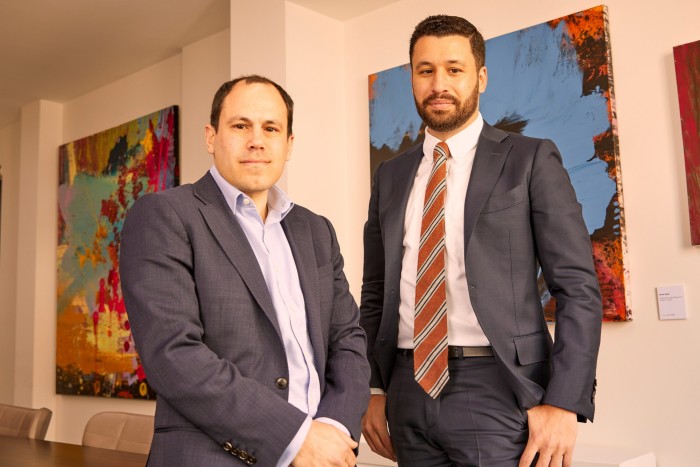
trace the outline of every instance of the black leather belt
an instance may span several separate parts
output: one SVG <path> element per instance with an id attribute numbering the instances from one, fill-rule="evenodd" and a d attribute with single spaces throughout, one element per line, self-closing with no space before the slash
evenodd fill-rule
<path id="1" fill-rule="evenodd" d="M 467 347 L 457 346 L 448 346 L 448 358 L 455 359 L 473 357 L 483 357 L 494 356 L 493 351 L 491 346 L 471 346 Z M 413 349 L 397 349 L 397 353 L 406 357 L 413 356 Z"/>

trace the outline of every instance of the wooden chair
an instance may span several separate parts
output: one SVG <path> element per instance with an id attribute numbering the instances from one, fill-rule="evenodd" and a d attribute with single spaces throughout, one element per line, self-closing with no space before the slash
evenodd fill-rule
<path id="1" fill-rule="evenodd" d="M 101 412 L 96 414 L 87 422 L 82 439 L 82 445 L 145 454 L 149 453 L 154 431 L 154 416 L 119 412 Z"/>
<path id="2" fill-rule="evenodd" d="M 52 411 L 46 408 L 35 409 L 16 406 L 12 405 L 0 404 L 0 435 L 11 436 L 33 439 L 44 440 L 52 415 Z"/>

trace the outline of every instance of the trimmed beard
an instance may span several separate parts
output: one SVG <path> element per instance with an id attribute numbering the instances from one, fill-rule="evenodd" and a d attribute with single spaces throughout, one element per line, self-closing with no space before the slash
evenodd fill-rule
<path id="1" fill-rule="evenodd" d="M 479 96 L 478 87 L 478 83 L 475 83 L 472 93 L 462 103 L 456 97 L 446 93 L 440 94 L 433 94 L 428 97 L 420 105 L 414 96 L 414 101 L 418 113 L 428 128 L 442 133 L 452 131 L 464 125 L 475 113 L 478 109 Z M 454 111 L 441 110 L 429 111 L 428 104 L 435 99 L 449 100 L 453 102 L 456 107 Z"/>

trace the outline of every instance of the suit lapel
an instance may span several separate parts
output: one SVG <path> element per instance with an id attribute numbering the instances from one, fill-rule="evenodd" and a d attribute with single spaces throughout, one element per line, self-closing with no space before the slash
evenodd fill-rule
<path id="1" fill-rule="evenodd" d="M 466 196 L 464 216 L 464 250 L 466 255 L 468 243 L 479 214 L 492 191 L 501 173 L 506 157 L 512 146 L 507 139 L 507 133 L 485 123 L 478 141 L 475 157 Z"/>
<path id="2" fill-rule="evenodd" d="M 306 309 L 307 327 L 311 342 L 317 362 L 320 362 L 319 357 L 324 355 L 323 344 L 323 338 L 321 326 L 320 293 L 318 287 L 319 282 L 317 265 L 311 230 L 307 219 L 299 214 L 299 210 L 293 208 L 285 217 L 282 222 L 282 226 L 287 238 L 295 262 Z"/>
<path id="3" fill-rule="evenodd" d="M 263 275 L 254 253 L 242 229 L 234 217 L 223 195 L 211 175 L 208 173 L 194 184 L 194 194 L 205 204 L 200 207 L 200 211 L 215 238 L 222 248 L 233 266 L 237 271 L 253 296 L 273 325 L 279 335 L 281 335 L 274 307 Z"/>

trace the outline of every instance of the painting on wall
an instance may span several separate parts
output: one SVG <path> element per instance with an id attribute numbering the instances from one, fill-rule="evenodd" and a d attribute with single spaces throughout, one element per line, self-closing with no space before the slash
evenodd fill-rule
<path id="1" fill-rule="evenodd" d="M 56 389 L 59 394 L 146 399 L 156 398 L 148 384 L 135 347 L 121 291 L 118 265 L 120 234 L 127 210 L 144 193 L 161 191 L 178 184 L 177 141 L 178 107 L 172 106 L 91 136 L 62 145 L 59 149 L 58 237 L 57 266 L 57 316 Z"/>
<path id="2" fill-rule="evenodd" d="M 595 264 L 603 296 L 604 321 L 625 321 L 631 319 L 628 284 L 627 254 L 616 120 L 607 8 L 599 6 L 490 39 L 486 41 L 486 66 L 488 70 L 488 86 L 480 101 L 480 110 L 485 120 L 496 127 L 534 137 L 551 139 L 557 144 L 583 210 L 584 219 L 592 241 Z M 400 153 L 422 139 L 424 128 L 415 108 L 411 87 L 411 66 L 407 64 L 369 75 L 370 145 L 371 174 L 380 162 Z M 553 320 L 556 303 L 540 276 L 541 299 L 548 320 Z"/>
<path id="3" fill-rule="evenodd" d="M 700 245 L 700 41 L 690 43 L 673 47 L 679 104 L 684 152 L 691 239 L 692 245 Z"/>

